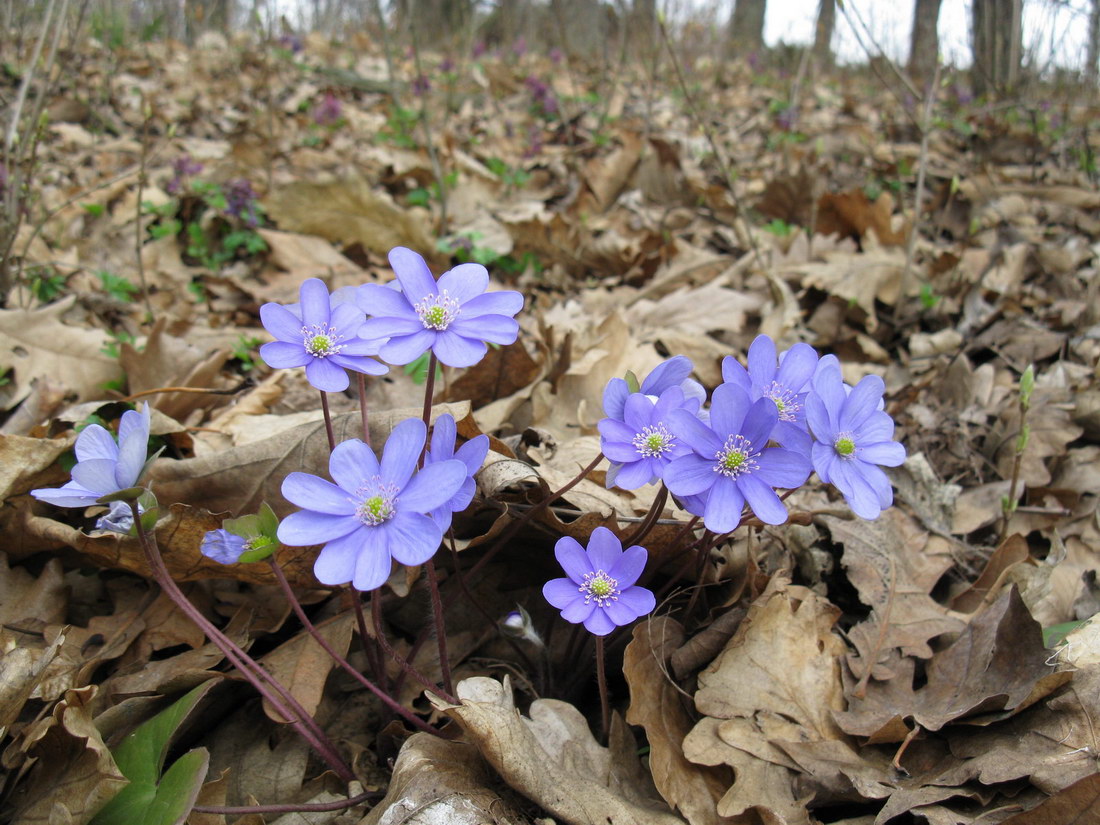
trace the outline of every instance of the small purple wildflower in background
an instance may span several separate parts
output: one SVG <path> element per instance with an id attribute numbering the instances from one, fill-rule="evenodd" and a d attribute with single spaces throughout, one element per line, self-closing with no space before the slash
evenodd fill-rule
<path id="1" fill-rule="evenodd" d="M 443 58 L 439 65 L 439 71 L 442 73 L 450 73 L 454 71 L 456 67 L 454 60 L 448 56 Z"/>
<path id="2" fill-rule="evenodd" d="M 150 429 L 151 413 L 148 404 L 143 404 L 141 411 L 129 410 L 123 413 L 119 424 L 118 443 L 105 428 L 97 424 L 88 425 L 79 433 L 74 448 L 78 463 L 72 469 L 71 480 L 60 488 L 47 488 L 32 490 L 31 495 L 38 500 L 62 507 L 87 507 L 97 503 L 103 497 L 136 487 L 145 467 Z"/>
<path id="3" fill-rule="evenodd" d="M 227 186 L 225 194 L 226 200 L 225 214 L 240 218 L 249 226 L 254 227 L 258 225 L 259 219 L 256 208 L 256 194 L 248 180 L 243 178 L 230 181 Z"/>
<path id="4" fill-rule="evenodd" d="M 536 124 L 531 124 L 528 129 L 528 144 L 523 153 L 525 158 L 531 158 L 539 156 L 543 150 L 542 131 Z"/>
<path id="5" fill-rule="evenodd" d="M 558 106 L 556 97 L 550 86 L 535 76 L 531 75 L 525 79 L 525 84 L 532 98 L 532 105 L 540 109 L 543 116 L 550 116 L 557 112 Z"/>
<path id="6" fill-rule="evenodd" d="M 778 419 L 777 408 L 771 399 L 761 398 L 753 402 L 746 391 L 735 385 L 726 383 L 716 388 L 712 397 L 709 426 L 686 411 L 674 410 L 669 415 L 674 433 L 693 449 L 691 454 L 673 460 L 665 470 L 664 481 L 669 490 L 678 496 L 696 497 L 692 503 L 703 517 L 705 526 L 716 534 L 730 532 L 738 526 L 746 502 L 760 520 L 771 525 L 787 521 L 787 511 L 773 487 L 796 488 L 805 482 L 812 468 L 808 458 L 792 450 L 767 446 Z"/>
<path id="7" fill-rule="evenodd" d="M 432 510 L 429 514 L 444 533 L 451 526 L 452 514 L 466 509 L 471 502 L 476 491 L 474 476 L 481 468 L 489 449 L 489 440 L 487 435 L 479 435 L 465 443 L 456 450 L 455 446 L 457 431 L 455 420 L 450 414 L 443 414 L 438 417 L 434 423 L 429 449 L 425 459 L 424 467 L 443 461 L 454 459 L 462 461 L 466 468 L 466 477 L 458 492 L 441 506 Z"/>
<path id="8" fill-rule="evenodd" d="M 431 89 L 431 85 L 430 81 L 426 75 L 420 74 L 412 81 L 411 88 L 413 95 L 422 96 L 428 93 Z"/>
<path id="9" fill-rule="evenodd" d="M 311 278 L 303 282 L 300 288 L 300 305 L 287 307 L 274 303 L 263 304 L 260 311 L 262 325 L 278 340 L 260 346 L 260 356 L 272 368 L 305 367 L 307 380 L 317 389 L 328 392 L 342 392 L 350 385 L 346 369 L 370 375 L 383 375 L 389 368 L 366 356 L 377 354 L 377 347 L 356 337 L 355 332 L 363 320 L 363 315 L 353 303 L 334 303 L 321 279 Z"/>
<path id="10" fill-rule="evenodd" d="M 459 460 L 446 460 L 415 470 L 426 439 L 426 428 L 420 419 L 407 419 L 396 425 L 386 442 L 381 462 L 361 440 L 349 440 L 338 444 L 330 456 L 329 471 L 336 484 L 303 472 L 291 472 L 281 485 L 284 498 L 303 509 L 286 517 L 278 527 L 278 540 L 289 546 L 325 545 L 315 563 L 314 572 L 320 582 L 331 586 L 350 582 L 357 590 L 368 591 L 380 587 L 390 575 L 391 559 L 407 565 L 419 565 L 429 560 L 438 549 L 443 532 L 427 513 L 444 505 L 457 493 L 467 478 L 467 467 Z"/>
<path id="11" fill-rule="evenodd" d="M 527 42 L 524 36 L 520 35 L 513 43 L 512 50 L 514 54 L 517 58 L 521 58 L 527 53 Z"/>
<path id="12" fill-rule="evenodd" d="M 855 514 L 866 519 L 877 518 L 881 510 L 892 505 L 893 493 L 889 480 L 880 466 L 900 466 L 906 458 L 904 446 L 893 440 L 894 422 L 888 413 L 879 410 L 885 388 L 882 379 L 874 375 L 866 376 L 848 393 L 838 369 L 825 369 L 818 372 L 813 381 L 814 391 L 807 399 L 807 419 L 815 440 L 812 449 L 813 466 L 822 480 L 838 488 Z"/>
<path id="13" fill-rule="evenodd" d="M 475 42 L 472 48 L 472 56 L 475 60 L 480 58 L 486 54 L 488 50 L 488 47 L 485 41 L 481 40 Z"/>
<path id="14" fill-rule="evenodd" d="M 722 381 L 734 384 L 747 392 L 752 400 L 766 396 L 775 403 L 779 419 L 772 436 L 781 445 L 809 457 L 812 441 L 805 420 L 805 401 L 819 360 L 817 352 L 808 344 L 797 343 L 777 357 L 775 344 L 770 337 L 761 334 L 752 343 L 748 351 L 748 367 L 747 371 L 733 356 L 724 357 L 722 364 Z"/>
<path id="15" fill-rule="evenodd" d="M 342 105 L 339 99 L 331 92 L 326 92 L 322 100 L 313 106 L 312 119 L 317 126 L 329 127 L 337 125 L 342 117 Z"/>
<path id="16" fill-rule="evenodd" d="M 172 165 L 173 177 L 165 186 L 165 191 L 169 194 L 174 196 L 182 190 L 188 178 L 198 174 L 204 169 L 203 165 L 193 160 L 190 155 L 184 154 L 175 159 Z"/>
<path id="17" fill-rule="evenodd" d="M 404 247 L 397 247 L 389 252 L 389 261 L 396 275 L 397 290 L 391 285 L 367 284 L 358 288 L 357 303 L 369 317 L 357 332 L 362 339 L 381 345 L 379 353 L 384 360 L 396 365 L 408 364 L 430 349 L 443 364 L 454 367 L 467 367 L 477 363 L 487 351 L 486 342 L 504 345 L 514 343 L 518 335 L 518 324 L 513 317 L 523 306 L 523 295 L 514 291 L 485 292 L 489 281 L 486 267 L 473 263 L 460 264 L 435 280 L 422 256 Z"/>
<path id="18" fill-rule="evenodd" d="M 559 48 L 555 47 L 549 51 L 548 57 L 554 65 L 560 65 L 564 58 L 563 52 Z"/>
<path id="19" fill-rule="evenodd" d="M 573 624 L 582 623 L 588 631 L 598 636 L 606 636 L 617 627 L 626 625 L 654 610 L 656 604 L 653 592 L 635 584 L 644 569 L 648 555 L 644 547 L 635 545 L 623 550 L 620 539 L 607 527 L 598 527 L 591 533 L 587 550 L 571 537 L 562 537 L 555 545 L 555 556 L 568 577 L 553 579 L 544 585 L 543 594 L 549 603 L 561 611 L 562 618 Z"/>
<path id="20" fill-rule="evenodd" d="M 294 54 L 300 53 L 304 47 L 303 39 L 298 34 L 288 33 L 280 36 L 277 42 L 280 47 L 290 51 Z"/>

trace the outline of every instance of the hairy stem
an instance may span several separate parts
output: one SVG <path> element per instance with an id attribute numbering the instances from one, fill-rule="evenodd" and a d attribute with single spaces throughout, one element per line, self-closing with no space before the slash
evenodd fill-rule
<path id="1" fill-rule="evenodd" d="M 609 701 L 606 674 L 604 640 L 603 636 L 595 636 L 595 649 L 598 685 L 601 703 L 601 728 L 603 741 L 607 742 L 609 734 L 610 722 Z"/>
<path id="2" fill-rule="evenodd" d="M 330 410 L 326 391 L 320 390 L 321 403 L 330 453 L 334 450 L 336 445 Z"/>

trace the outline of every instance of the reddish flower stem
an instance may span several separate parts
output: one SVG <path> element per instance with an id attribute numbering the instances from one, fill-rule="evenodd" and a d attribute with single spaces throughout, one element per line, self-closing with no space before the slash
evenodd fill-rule
<path id="1" fill-rule="evenodd" d="M 365 376 L 363 373 L 356 372 L 356 381 L 359 401 L 364 443 L 370 448 L 371 445 L 369 426 L 368 407 Z"/>
<path id="2" fill-rule="evenodd" d="M 164 591 L 189 619 L 193 621 L 279 714 L 284 717 L 334 771 L 345 781 L 354 781 L 355 775 L 339 755 L 331 742 L 312 717 L 283 685 L 276 680 L 253 659 L 217 628 L 192 604 L 174 581 L 161 556 L 155 540 L 143 527 L 136 500 L 130 503 L 138 538 L 153 576 Z"/>
<path id="3" fill-rule="evenodd" d="M 441 690 L 437 685 L 422 674 L 404 657 L 391 646 L 385 636 L 385 632 L 381 622 L 381 597 L 380 588 L 371 592 L 370 606 L 375 638 L 384 652 L 403 669 L 402 670 L 427 689 L 440 696 L 451 704 L 459 704 L 453 695 L 453 691 Z"/>
<path id="4" fill-rule="evenodd" d="M 320 391 L 321 402 L 329 448 L 330 452 L 334 450 L 336 445 L 330 410 L 327 398 L 327 394 L 324 390 Z"/>
<path id="5" fill-rule="evenodd" d="M 601 703 L 601 723 L 602 739 L 605 744 L 608 740 L 610 723 L 609 700 L 606 675 L 604 640 L 603 636 L 595 636 L 595 649 L 598 685 Z"/>

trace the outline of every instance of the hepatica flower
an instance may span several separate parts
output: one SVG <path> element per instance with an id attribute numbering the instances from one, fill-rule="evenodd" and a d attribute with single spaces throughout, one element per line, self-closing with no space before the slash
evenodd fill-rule
<path id="1" fill-rule="evenodd" d="M 457 494 L 467 478 L 467 466 L 458 460 L 443 460 L 415 471 L 427 434 L 420 419 L 406 419 L 394 428 L 385 445 L 381 462 L 361 440 L 349 440 L 337 445 L 330 458 L 329 471 L 335 483 L 301 472 L 290 473 L 281 485 L 284 498 L 303 509 L 286 517 L 278 527 L 277 537 L 284 544 L 294 546 L 325 545 L 315 563 L 314 572 L 320 582 L 329 586 L 351 582 L 356 589 L 366 591 L 380 587 L 390 574 L 391 558 L 405 565 L 423 564 L 437 551 L 443 531 L 426 513 L 442 506 Z"/>
<path id="2" fill-rule="evenodd" d="M 893 502 L 892 487 L 881 466 L 899 466 L 905 461 L 905 448 L 893 439 L 894 423 L 889 414 L 880 410 L 885 389 L 882 379 L 874 375 L 864 376 L 854 388 L 847 391 L 838 368 L 820 370 L 813 380 L 814 392 L 807 400 L 807 419 L 815 440 L 812 447 L 812 461 L 818 477 L 838 488 L 855 514 L 866 519 L 874 519 Z"/>
<path id="3" fill-rule="evenodd" d="M 555 547 L 555 556 L 568 577 L 550 580 L 543 586 L 543 593 L 548 602 L 561 611 L 562 618 L 574 624 L 583 623 L 587 630 L 597 636 L 605 636 L 615 629 L 651 612 L 655 607 L 655 598 L 652 592 L 635 584 L 643 571 L 648 555 L 644 547 L 634 545 L 624 551 L 618 538 L 609 528 L 597 527 L 590 536 L 587 550 L 571 537 L 561 537 Z"/>
<path id="4" fill-rule="evenodd" d="M 598 425 L 601 436 L 601 449 L 611 463 L 606 480 L 607 487 L 617 486 L 623 489 L 635 489 L 663 477 L 664 471 L 672 459 L 690 453 L 690 448 L 673 433 L 668 422 L 671 410 L 683 409 L 693 415 L 699 406 L 697 401 L 685 399 L 681 387 L 670 387 L 657 399 L 639 392 L 628 395 L 624 405 L 622 420 L 603 418 Z"/>
<path id="5" fill-rule="evenodd" d="M 379 352 L 384 360 L 396 365 L 408 364 L 430 349 L 442 364 L 454 367 L 467 367 L 477 363 L 487 351 L 486 342 L 503 345 L 514 343 L 518 334 L 518 324 L 513 317 L 523 306 L 523 295 L 514 291 L 485 292 L 490 279 L 484 266 L 472 263 L 458 265 L 435 280 L 423 258 L 408 248 L 398 247 L 390 251 L 389 260 L 396 275 L 397 290 L 390 285 L 368 284 L 359 288 L 358 301 L 360 307 L 369 317 L 357 332 L 360 337 L 381 346 Z"/>
<path id="6" fill-rule="evenodd" d="M 779 419 L 771 437 L 782 445 L 809 456 L 812 441 L 805 420 L 805 402 L 811 387 L 810 383 L 818 364 L 818 354 L 809 344 L 797 343 L 777 357 L 775 344 L 770 337 L 761 334 L 749 346 L 747 371 L 733 356 L 727 356 L 722 363 L 723 381 L 734 384 L 747 392 L 752 400 L 766 396 L 775 403 Z"/>
<path id="7" fill-rule="evenodd" d="M 260 356 L 272 368 L 305 367 L 307 380 L 317 389 L 327 392 L 341 392 L 349 386 L 348 369 L 371 375 L 384 375 L 389 368 L 366 356 L 377 354 L 377 348 L 357 337 L 356 331 L 364 316 L 353 303 L 334 303 L 321 279 L 309 278 L 300 286 L 300 304 L 288 308 L 275 303 L 264 304 L 260 311 L 263 326 L 278 340 L 260 346 Z"/>
<path id="8" fill-rule="evenodd" d="M 760 520 L 769 524 L 780 524 L 787 520 L 787 511 L 773 488 L 796 488 L 805 482 L 811 470 L 810 459 L 792 450 L 766 446 L 779 419 L 776 405 L 769 397 L 752 401 L 746 391 L 728 382 L 719 386 L 713 393 L 709 426 L 687 412 L 675 410 L 669 414 L 673 429 L 692 449 L 692 453 L 673 460 L 665 471 L 664 482 L 672 493 L 690 499 L 709 530 L 719 533 L 731 532 L 740 523 L 742 510 L 746 503 Z"/>
<path id="9" fill-rule="evenodd" d="M 38 489 L 30 492 L 36 499 L 62 507 L 87 507 L 97 503 L 104 497 L 136 487 L 145 467 L 151 419 L 149 404 L 143 404 L 141 411 L 129 410 L 123 413 L 119 423 L 118 444 L 104 427 L 96 424 L 89 425 L 78 435 L 75 445 L 77 463 L 73 468 L 71 481 L 57 489 Z"/>
<path id="10" fill-rule="evenodd" d="M 476 491 L 474 476 L 481 468 L 489 449 L 489 440 L 487 435 L 480 435 L 466 442 L 456 450 L 455 445 L 457 432 L 454 418 L 449 414 L 443 414 L 437 418 L 434 424 L 429 450 L 425 459 L 425 467 L 441 462 L 456 459 L 462 462 L 466 471 L 465 479 L 457 492 L 447 501 L 429 513 L 441 531 L 445 532 L 450 526 L 453 513 L 465 510 L 469 505 Z"/>

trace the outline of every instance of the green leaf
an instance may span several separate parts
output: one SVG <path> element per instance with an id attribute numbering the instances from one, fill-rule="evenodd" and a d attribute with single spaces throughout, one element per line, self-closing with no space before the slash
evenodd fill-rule
<path id="1" fill-rule="evenodd" d="M 1086 623 L 1087 620 L 1078 620 L 1059 624 L 1043 628 L 1043 642 L 1045 647 L 1052 648 L 1061 645 L 1069 634 Z"/>
<path id="2" fill-rule="evenodd" d="M 158 714 L 125 737 L 112 753 L 122 774 L 133 782 L 149 781 L 155 783 L 161 772 L 171 739 L 198 703 L 213 686 L 213 681 L 207 681 L 196 687 L 168 708 Z"/>
<path id="3" fill-rule="evenodd" d="M 156 799 L 149 805 L 147 813 L 143 819 L 130 821 L 141 821 L 149 825 L 181 825 L 185 821 L 193 806 L 207 774 L 209 763 L 209 754 L 206 748 L 199 748 L 191 751 L 176 760 L 164 775 L 156 788 Z"/>

